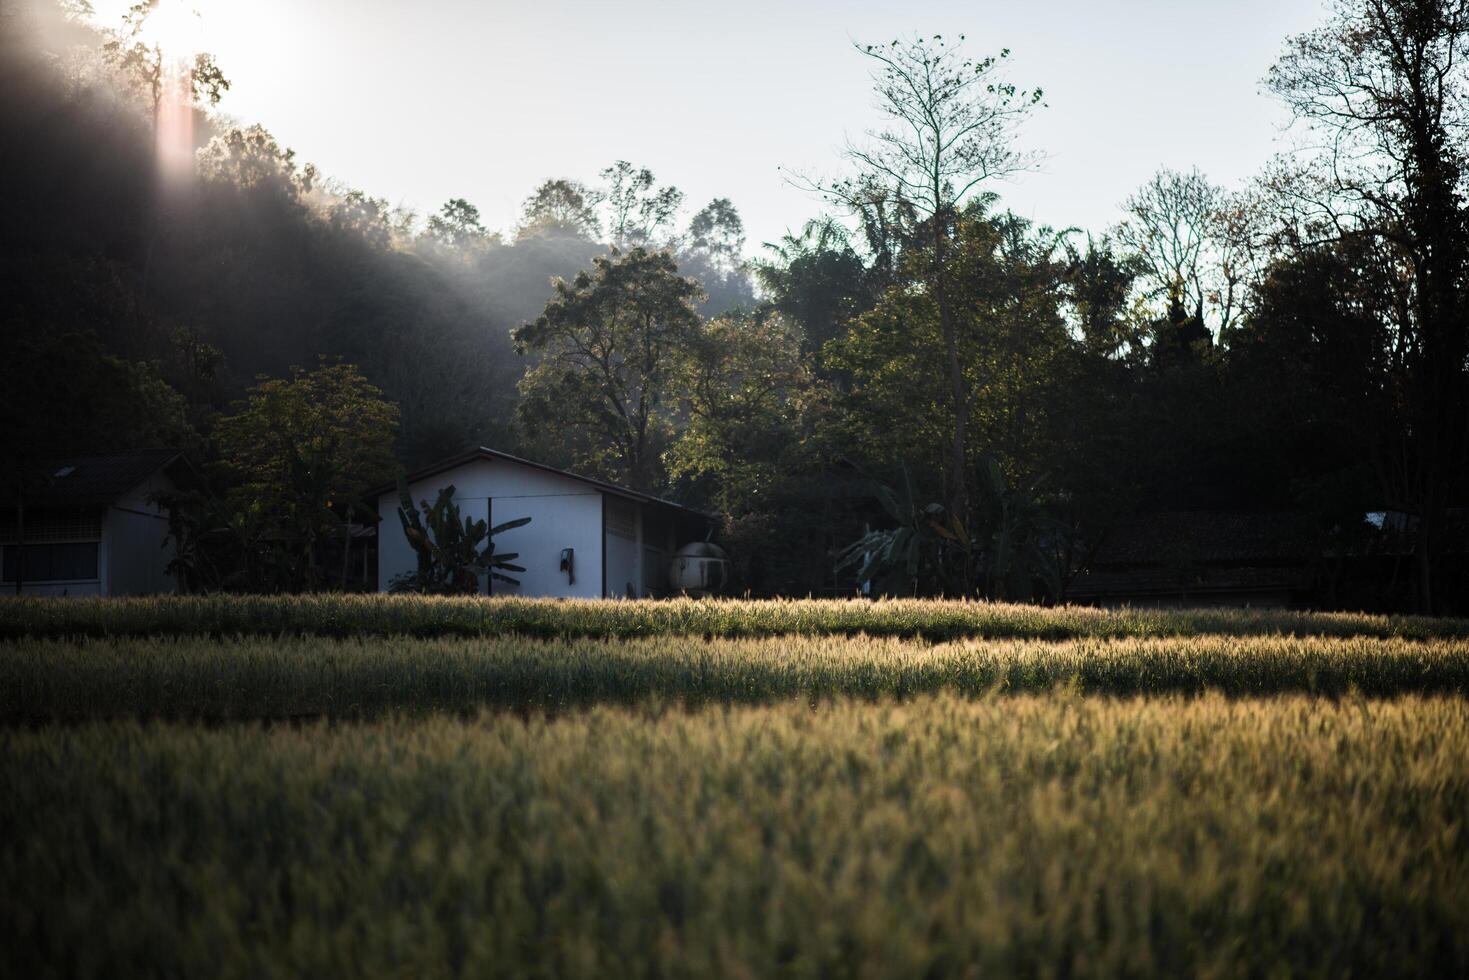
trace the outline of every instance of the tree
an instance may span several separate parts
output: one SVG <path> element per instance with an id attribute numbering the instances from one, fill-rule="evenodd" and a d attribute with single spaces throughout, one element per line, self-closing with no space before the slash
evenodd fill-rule
<path id="1" fill-rule="evenodd" d="M 1186 317 L 1220 335 L 1228 330 L 1241 308 L 1245 283 L 1245 210 L 1242 202 L 1208 181 L 1197 169 L 1183 173 L 1162 168 L 1124 204 L 1130 217 L 1117 228 L 1117 241 L 1135 255 L 1150 286 L 1150 297 L 1163 298 L 1171 322 L 1180 322 Z"/>
<path id="2" fill-rule="evenodd" d="M 688 230 L 688 251 L 703 255 L 714 270 L 726 276 L 737 272 L 743 265 L 745 238 L 743 222 L 737 210 L 728 198 L 717 198 L 704 207 L 691 219 Z"/>
<path id="3" fill-rule="evenodd" d="M 245 555 L 248 588 L 266 591 L 300 591 L 325 584 L 328 573 L 320 564 L 320 544 L 332 533 L 347 534 L 354 516 L 376 517 L 362 497 L 369 488 L 390 478 L 395 466 L 393 448 L 399 410 L 351 364 L 323 362 L 313 371 L 294 368 L 289 379 L 260 379 L 234 413 L 219 419 L 214 435 L 220 454 L 220 471 L 233 485 L 226 496 Z"/>
<path id="4" fill-rule="evenodd" d="M 335 230 L 359 237 L 373 248 L 386 249 L 392 244 L 398 229 L 394 211 L 385 199 L 372 197 L 359 190 L 349 190 L 330 206 L 328 213 L 330 224 Z"/>
<path id="5" fill-rule="evenodd" d="M 841 335 L 853 318 L 871 308 L 877 296 L 875 277 L 850 242 L 849 232 L 833 219 L 828 218 L 809 221 L 799 234 L 786 234 L 780 242 L 765 245 L 774 258 L 756 261 L 754 273 L 771 306 L 793 320 L 801 328 L 804 350 L 819 351 L 825 343 Z"/>
<path id="6" fill-rule="evenodd" d="M 961 363 L 954 310 L 950 255 L 953 229 L 963 203 L 986 182 L 1031 168 L 1035 157 L 1017 151 L 1012 143 L 1018 127 L 1042 98 L 1041 90 L 1021 91 L 1000 70 L 1010 51 L 977 60 L 965 58 L 959 45 L 950 46 L 941 35 L 880 46 L 859 44 L 856 50 L 874 62 L 873 84 L 880 112 L 891 122 L 887 128 L 871 132 L 867 144 L 848 146 L 847 157 L 859 173 L 854 178 L 814 187 L 855 214 L 872 215 L 875 202 L 881 216 L 893 205 L 911 243 L 923 242 L 925 262 L 913 268 L 934 300 L 938 321 L 952 422 L 946 479 L 948 512 L 967 515 L 966 471 L 968 406 L 972 384 Z"/>
<path id="7" fill-rule="evenodd" d="M 929 268 L 927 249 L 908 253 L 900 264 L 899 283 L 884 291 L 873 309 L 856 318 L 844 335 L 828 343 L 822 354 L 828 366 L 852 379 L 841 396 L 843 436 L 853 455 L 874 471 L 888 471 L 899 458 L 913 462 L 921 496 L 931 500 L 949 490 L 944 464 L 952 451 L 952 433 L 959 427 L 971 434 L 961 466 L 969 473 L 980 472 L 992 457 L 1002 466 L 1007 486 L 1031 490 L 1054 482 L 1054 470 L 1068 441 L 1074 407 L 1067 396 L 1076 346 L 1063 310 L 1067 270 L 1060 236 L 1010 215 L 989 216 L 977 200 L 957 218 L 949 245 L 952 351 L 973 394 L 960 403 L 966 415 L 959 420 L 945 384 L 950 348 L 944 342 L 938 300 L 923 277 L 910 271 L 910 263 Z M 983 571 L 977 546 L 950 550 L 941 587 L 950 594 L 967 594 L 982 586 Z M 977 495 L 961 513 L 943 505 L 948 520 L 957 520 L 976 544 L 984 500 Z"/>
<path id="8" fill-rule="evenodd" d="M 169 447 L 188 450 L 198 449 L 199 437 L 188 420 L 188 402 L 163 379 L 156 364 L 122 359 L 106 352 L 95 332 L 23 331 L 17 323 L 3 326 L 13 339 L 0 363 L 0 389 L 7 394 L 0 401 L 0 462 L 8 473 L 20 472 L 28 462 L 50 456 L 114 449 Z"/>
<path id="9" fill-rule="evenodd" d="M 259 124 L 244 128 L 232 127 L 214 137 L 199 152 L 196 165 L 199 175 L 209 180 L 232 184 L 241 189 L 270 188 L 284 197 L 296 200 L 311 190 L 318 176 L 315 166 L 308 164 L 298 170 L 293 149 L 281 147 L 273 135 Z"/>
<path id="10" fill-rule="evenodd" d="M 608 186 L 599 198 L 608 213 L 607 230 L 611 246 L 622 249 L 632 246 L 648 247 L 657 243 L 660 233 L 670 227 L 684 199 L 683 192 L 670 185 L 657 187 L 654 175 L 647 168 L 635 168 L 629 161 L 619 160 L 599 174 Z"/>
<path id="11" fill-rule="evenodd" d="M 792 469 L 800 467 L 808 413 L 825 398 L 825 388 L 814 375 L 797 326 L 776 312 L 754 315 L 729 315 L 709 320 L 693 339 L 678 366 L 677 388 L 685 407 L 686 422 L 666 454 L 671 479 L 701 483 L 699 496 L 724 514 L 735 515 L 766 508 L 778 485 L 787 479 Z"/>
<path id="12" fill-rule="evenodd" d="M 1285 53 L 1269 73 L 1268 84 L 1314 136 L 1294 155 L 1298 168 L 1278 185 L 1283 197 L 1298 209 L 1297 236 L 1305 244 L 1361 233 L 1388 242 L 1409 273 L 1407 300 L 1391 326 L 1400 336 L 1410 383 L 1406 387 L 1409 455 L 1397 484 L 1396 503 L 1416 514 L 1420 605 L 1426 612 L 1434 608 L 1433 570 L 1450 500 L 1466 490 L 1465 461 L 1469 454 L 1469 388 L 1465 359 L 1469 352 L 1469 232 L 1463 195 L 1469 171 L 1469 92 L 1463 69 L 1469 43 L 1469 4 L 1461 0 L 1336 0 L 1326 25 L 1289 40 Z"/>
<path id="13" fill-rule="evenodd" d="M 469 250 L 483 246 L 490 240 L 490 236 L 481 221 L 478 209 L 463 198 L 454 198 L 443 205 L 437 214 L 430 216 L 427 223 L 426 232 L 430 238 L 449 248 Z"/>
<path id="14" fill-rule="evenodd" d="M 677 362 L 691 343 L 700 321 L 692 306 L 701 296 L 695 282 L 680 275 L 670 255 L 637 249 L 595 259 L 593 271 L 579 273 L 573 281 L 556 280 L 553 296 L 538 319 L 513 331 L 518 352 L 540 354 L 540 362 L 528 370 L 519 385 L 523 398 L 519 411 L 520 423 L 531 437 L 563 447 L 560 454 L 597 472 L 647 491 L 658 485 L 658 457 L 671 432 L 677 405 L 668 388 Z"/>
<path id="15" fill-rule="evenodd" d="M 102 48 L 109 60 L 150 97 L 155 123 L 159 119 L 172 66 L 169 58 L 177 59 L 177 53 L 164 50 L 165 33 L 188 26 L 175 23 L 166 26 L 159 23 L 160 18 L 183 20 L 197 15 L 182 9 L 173 8 L 159 13 L 161 0 L 142 0 L 127 9 L 120 29 L 112 33 Z M 188 95 L 194 104 L 217 105 L 231 85 L 216 63 L 211 53 L 189 53 L 186 80 Z"/>
<path id="16" fill-rule="evenodd" d="M 522 206 L 518 237 L 534 235 L 566 235 L 594 240 L 600 233 L 600 225 L 595 211 L 598 195 L 577 182 L 564 179 L 550 179 L 541 184 Z"/>

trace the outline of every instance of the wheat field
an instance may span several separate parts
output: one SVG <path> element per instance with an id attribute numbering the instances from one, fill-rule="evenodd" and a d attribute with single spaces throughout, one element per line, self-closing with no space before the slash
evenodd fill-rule
<path id="1" fill-rule="evenodd" d="M 687 604 L 609 603 L 583 631 L 299 629 L 219 631 L 191 600 L 119 606 L 125 625 L 146 611 L 170 630 L 98 629 L 108 606 L 0 605 L 0 897 L 0 976 L 724 977 L 1469 975 L 1469 643 L 1452 623 L 1298 616 L 1319 629 L 1244 628 L 1257 613 L 1135 613 L 1149 628 L 1112 629 L 1123 614 L 906 604 L 892 621 L 1030 623 L 1002 638 L 912 630 L 883 636 L 802 626 L 836 613 L 777 603 L 758 635 L 709 634 Z M 440 611 L 392 603 L 376 611 L 424 623 Z M 761 607 L 747 602 L 724 611 L 756 623 Z M 536 615 L 580 616 L 586 607 L 551 605 Z M 16 630 L 40 619 L 88 628 Z M 308 602 L 274 600 L 296 618 Z"/>

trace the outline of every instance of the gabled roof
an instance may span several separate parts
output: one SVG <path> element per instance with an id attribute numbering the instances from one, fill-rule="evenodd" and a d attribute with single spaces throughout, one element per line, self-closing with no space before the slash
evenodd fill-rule
<path id="1" fill-rule="evenodd" d="M 411 484 L 476 460 L 501 461 L 529 467 L 585 483 L 603 492 L 638 502 L 670 508 L 704 521 L 713 520 L 715 516 L 669 500 L 527 459 L 487 447 L 477 447 L 425 467 L 406 475 L 405 482 Z M 396 484 L 388 484 L 371 490 L 369 496 L 375 497 L 396 491 Z"/>
<path id="2" fill-rule="evenodd" d="M 159 448 L 100 454 L 58 457 L 37 461 L 24 475 L 26 505 L 39 508 L 83 508 L 109 505 L 181 457 L 177 449 Z M 17 488 L 14 476 L 9 474 L 0 488 L 0 505 L 16 505 Z"/>

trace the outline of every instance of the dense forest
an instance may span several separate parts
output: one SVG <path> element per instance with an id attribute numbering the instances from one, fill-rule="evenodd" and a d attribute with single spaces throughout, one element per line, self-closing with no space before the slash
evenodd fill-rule
<path id="1" fill-rule="evenodd" d="M 1313 586 L 1315 604 L 1452 611 L 1466 608 L 1464 508 L 1469 501 L 1469 230 L 1465 200 L 1468 12 L 1453 3 L 1341 0 L 1318 29 L 1287 40 L 1265 86 L 1294 111 L 1301 140 L 1245 187 L 1221 188 L 1197 171 L 1144 174 L 1113 228 L 1092 233 L 1035 225 L 1006 210 L 1001 180 L 1036 168 L 1018 137 L 1045 97 L 1012 77 L 1007 52 L 975 56 L 962 39 L 916 37 L 856 48 L 885 125 L 832 164 L 836 179 L 795 176 L 825 213 L 779 241 L 751 248 L 731 200 L 694 201 L 638 164 L 612 160 L 600 174 L 556 175 L 529 189 L 517 227 L 491 231 L 464 198 L 418 216 L 318 172 L 262 128 L 214 114 L 230 68 L 199 55 L 187 91 L 192 140 L 189 180 L 163 180 L 157 154 L 165 68 L 145 39 L 146 3 L 121 24 L 99 28 L 80 4 L 0 4 L 0 272 L 4 466 L 99 448 L 179 446 L 201 476 L 179 511 L 184 579 L 196 588 L 283 591 L 333 587 L 317 546 L 364 509 L 365 489 L 471 445 L 489 445 L 717 512 L 744 591 L 769 596 L 881 591 L 1063 602 L 1107 542 L 1148 514 L 1288 514 L 1317 556 L 1389 553 L 1390 573 Z"/>

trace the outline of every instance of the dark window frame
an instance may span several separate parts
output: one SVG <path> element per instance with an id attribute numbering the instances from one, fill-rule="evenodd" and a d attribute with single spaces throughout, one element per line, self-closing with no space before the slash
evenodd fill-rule
<path id="1" fill-rule="evenodd" d="M 28 542 L 23 545 L 11 543 L 0 546 L 0 583 L 13 586 L 16 582 L 17 563 L 21 560 L 21 552 L 45 555 L 43 571 L 40 563 L 26 563 L 24 584 L 100 583 L 100 540 L 58 542 Z"/>

